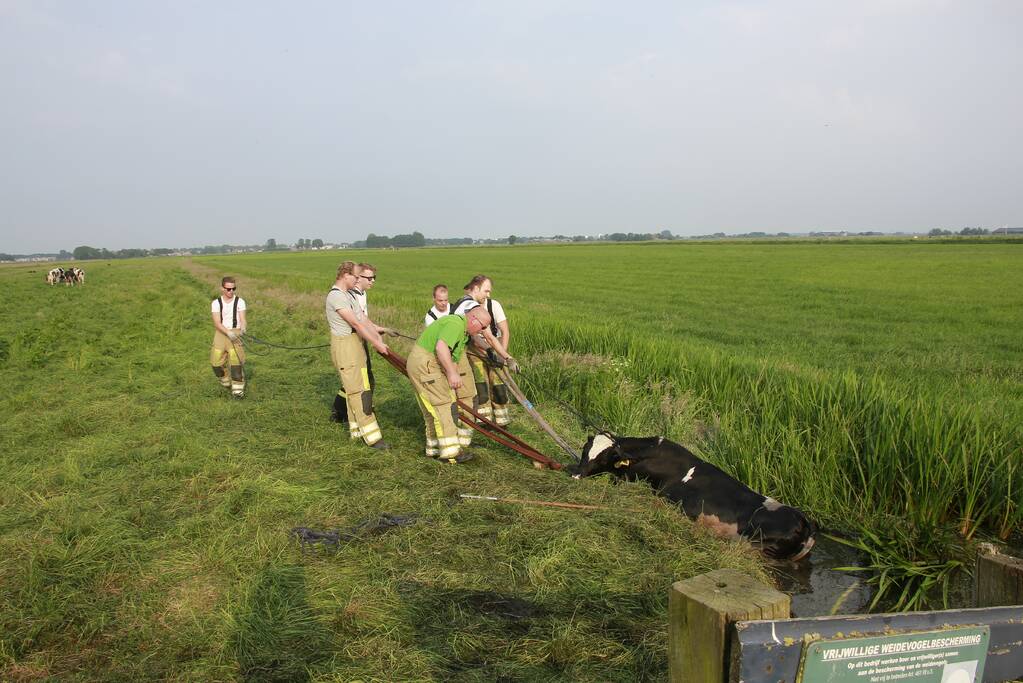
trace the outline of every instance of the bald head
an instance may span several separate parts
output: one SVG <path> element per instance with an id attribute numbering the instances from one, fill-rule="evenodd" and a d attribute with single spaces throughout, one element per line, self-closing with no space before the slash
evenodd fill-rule
<path id="1" fill-rule="evenodd" d="M 471 335 L 475 335 L 488 326 L 491 322 L 491 316 L 483 306 L 477 306 L 466 312 L 467 330 Z"/>

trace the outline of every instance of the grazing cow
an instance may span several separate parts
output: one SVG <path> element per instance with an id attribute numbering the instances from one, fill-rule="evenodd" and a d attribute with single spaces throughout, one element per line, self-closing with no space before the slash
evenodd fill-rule
<path id="1" fill-rule="evenodd" d="M 58 267 L 50 270 L 47 275 L 46 281 L 50 286 L 54 285 L 58 282 L 62 281 L 64 272 L 62 268 Z"/>
<path id="2" fill-rule="evenodd" d="M 84 270 L 73 266 L 70 270 L 72 284 L 84 284 L 85 276 Z"/>
<path id="3" fill-rule="evenodd" d="M 709 528 L 717 535 L 733 538 L 741 536 L 748 539 L 770 558 L 798 560 L 806 556 L 814 544 L 815 525 L 799 511 L 755 492 L 716 467 L 698 458 L 682 446 L 661 437 L 633 438 L 600 433 L 590 438 L 585 445 L 580 463 L 573 473 L 574 479 L 608 472 L 631 481 L 645 480 L 661 495 L 679 505 L 688 517 Z"/>

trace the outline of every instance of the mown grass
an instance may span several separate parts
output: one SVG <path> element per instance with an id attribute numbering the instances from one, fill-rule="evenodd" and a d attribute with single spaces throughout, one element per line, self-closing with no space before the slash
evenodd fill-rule
<path id="1" fill-rule="evenodd" d="M 207 365 L 210 330 L 208 307 L 220 272 L 168 259 L 88 264 L 89 284 L 80 288 L 46 287 L 39 267 L 0 268 L 6 303 L 0 311 L 0 460 L 0 680 L 636 680 L 665 678 L 666 596 L 672 581 L 725 565 L 764 575 L 759 559 L 748 547 L 710 539 L 638 485 L 613 486 L 605 480 L 579 481 L 542 471 L 499 448 L 483 448 L 476 463 L 444 468 L 421 457 L 421 425 L 407 384 L 381 363 L 377 367 L 379 419 L 395 448 L 384 455 L 353 444 L 326 417 L 337 380 L 324 351 L 251 356 L 247 399 L 232 402 L 217 385 Z M 300 274 L 241 278 L 240 293 L 250 302 L 250 331 L 283 344 L 323 342 L 322 297 L 337 263 Z M 421 523 L 345 544 L 337 553 L 300 549 L 287 538 L 290 527 L 347 528 L 382 513 L 418 515 Z M 612 509 L 585 513 L 502 504 L 457 501 L 462 492 L 602 504 Z M 370 296 L 376 310 L 410 329 L 420 306 L 401 306 L 389 283 Z M 551 419 L 581 435 L 568 414 L 555 410 Z M 258 261 L 228 260 L 229 269 L 257 266 Z M 520 419 L 517 429 L 542 443 Z"/>

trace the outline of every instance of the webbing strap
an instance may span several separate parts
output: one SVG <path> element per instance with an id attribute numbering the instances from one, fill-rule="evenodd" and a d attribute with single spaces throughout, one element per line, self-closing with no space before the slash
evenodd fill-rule
<path id="1" fill-rule="evenodd" d="M 237 322 L 237 318 L 238 298 L 236 295 L 233 299 L 232 320 L 232 329 L 236 329 L 238 327 Z M 218 296 L 218 301 L 220 312 L 221 322 L 223 325 L 224 319 L 223 302 L 221 297 Z"/>
<path id="2" fill-rule="evenodd" d="M 560 462 L 554 460 L 544 455 L 516 436 L 477 412 L 460 400 L 457 400 L 457 405 L 470 415 L 484 424 L 481 425 L 463 413 L 459 413 L 460 420 L 486 437 L 517 452 L 527 458 L 540 463 L 555 470 L 561 470 L 563 466 Z M 384 358 L 403 374 L 407 376 L 407 369 L 405 359 L 390 349 Z"/>

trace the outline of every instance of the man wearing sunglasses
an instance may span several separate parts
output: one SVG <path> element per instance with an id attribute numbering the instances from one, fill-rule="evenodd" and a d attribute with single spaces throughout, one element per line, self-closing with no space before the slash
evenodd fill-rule
<path id="1" fill-rule="evenodd" d="M 333 412 L 340 422 L 343 414 L 347 419 L 352 440 L 361 438 L 367 445 L 379 450 L 385 450 L 390 446 L 384 441 L 373 410 L 373 388 L 369 371 L 369 358 L 366 341 L 382 354 L 388 354 L 388 348 L 380 336 L 382 328 L 376 325 L 365 313 L 355 294 L 356 283 L 361 279 L 375 278 L 375 274 L 360 279 L 361 271 L 355 262 L 346 261 L 339 266 L 335 282 L 326 299 L 326 316 L 331 332 L 331 358 L 343 385 L 335 398 Z"/>
<path id="2" fill-rule="evenodd" d="M 375 267 L 367 263 L 360 263 L 356 265 L 356 279 L 354 287 L 349 290 L 365 316 L 369 321 L 368 306 L 368 290 L 372 288 L 376 281 Z M 330 417 L 331 421 L 344 424 L 348 424 L 346 397 L 338 395 L 335 399 L 335 403 L 332 409 Z M 367 343 L 364 339 L 362 343 L 366 356 L 367 372 L 371 391 L 375 389 L 375 380 L 372 367 L 372 357 L 369 352 Z M 383 335 L 388 334 L 392 335 L 396 332 L 389 327 L 375 326 L 378 334 Z"/>
<path id="3" fill-rule="evenodd" d="M 232 397 L 243 398 L 245 388 L 244 365 L 244 349 L 239 341 L 247 326 L 245 301 L 236 294 L 237 284 L 234 277 L 226 276 L 222 278 L 222 295 L 212 301 L 211 311 L 215 332 L 210 357 L 213 371 L 223 387 L 230 389 Z"/>
<path id="4" fill-rule="evenodd" d="M 375 271 L 375 267 L 367 263 L 358 263 L 356 269 L 356 281 L 355 285 L 351 291 L 362 309 L 364 314 L 368 316 L 368 291 L 374 286 L 376 278 Z"/>

